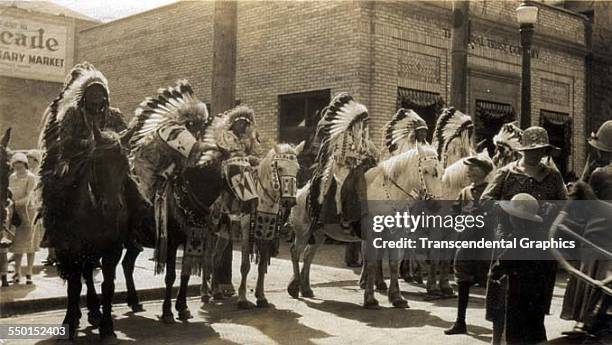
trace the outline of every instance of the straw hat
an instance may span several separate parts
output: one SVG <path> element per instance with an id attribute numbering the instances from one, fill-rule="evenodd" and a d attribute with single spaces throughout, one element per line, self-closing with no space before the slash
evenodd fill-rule
<path id="1" fill-rule="evenodd" d="M 589 144 L 599 150 L 607 152 L 612 152 L 612 120 L 608 120 L 599 128 L 596 134 L 591 134 L 591 138 L 588 140 Z"/>
<path id="2" fill-rule="evenodd" d="M 539 209 L 539 204 L 537 200 L 531 195 L 527 193 L 519 193 L 514 196 L 510 201 L 501 201 L 500 205 L 503 210 L 510 215 L 515 217 L 531 221 L 541 223 L 543 220 L 537 213 Z"/>
<path id="3" fill-rule="evenodd" d="M 517 148 L 517 150 L 522 151 L 539 149 L 544 148 L 549 148 L 559 150 L 559 148 L 550 144 L 548 135 L 547 130 L 543 128 L 538 126 L 533 126 L 526 129 L 523 133 L 521 140 L 521 144 Z"/>

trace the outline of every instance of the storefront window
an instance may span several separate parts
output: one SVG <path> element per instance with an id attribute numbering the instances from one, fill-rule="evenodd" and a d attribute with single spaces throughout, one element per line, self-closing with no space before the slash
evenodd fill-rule
<path id="1" fill-rule="evenodd" d="M 323 108 L 329 104 L 330 100 L 330 89 L 324 90 L 284 95 L 279 95 L 279 142 L 294 143 L 296 144 L 307 138 L 309 134 L 315 132 L 319 114 Z"/>
<path id="2" fill-rule="evenodd" d="M 397 105 L 397 109 L 401 108 L 410 109 L 414 111 L 425 120 L 428 126 L 428 134 L 427 138 L 429 142 L 431 142 L 437 119 L 444 105 L 444 100 L 438 95 L 440 94 L 398 87 Z"/>
<path id="3" fill-rule="evenodd" d="M 482 100 L 476 100 L 475 125 L 475 142 L 480 144 L 480 148 L 486 148 L 491 156 L 495 154 L 495 146 L 493 142 L 493 138 L 505 123 L 516 121 L 516 114 L 512 105 L 503 103 L 493 102 Z"/>
<path id="4" fill-rule="evenodd" d="M 553 155 L 553 159 L 557 167 L 566 180 L 572 180 L 574 173 L 568 172 L 568 167 L 571 144 L 571 137 L 572 133 L 571 128 L 571 120 L 569 116 L 570 114 L 545 110 L 541 110 L 540 115 L 540 125 L 547 130 L 549 137 L 549 142 L 553 145 L 558 147 L 562 150 Z"/>

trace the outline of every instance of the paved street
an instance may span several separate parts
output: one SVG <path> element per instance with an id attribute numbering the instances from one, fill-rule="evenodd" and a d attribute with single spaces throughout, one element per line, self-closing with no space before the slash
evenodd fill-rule
<path id="1" fill-rule="evenodd" d="M 294 300 L 287 295 L 285 288 L 291 272 L 290 262 L 287 258 L 288 246 L 284 245 L 279 258 L 273 259 L 269 272 L 266 292 L 272 305 L 269 309 L 238 310 L 235 305 L 235 298 L 209 304 L 201 311 L 199 298 L 190 298 L 189 305 L 194 317 L 190 322 L 165 325 L 158 321 L 158 316 L 161 312 L 161 304 L 158 300 L 145 303 L 145 313 L 133 314 L 122 303 L 114 308 L 117 333 L 122 343 L 171 344 L 350 344 L 358 343 L 383 344 L 427 343 L 432 344 L 488 344 L 491 338 L 490 323 L 484 320 L 484 289 L 475 289 L 468 312 L 469 335 L 444 336 L 443 329 L 450 327 L 455 317 L 455 299 L 425 302 L 422 295 L 422 287 L 401 282 L 401 288 L 410 304 L 410 309 L 403 310 L 391 308 L 384 295 L 377 295 L 382 305 L 382 310 L 365 310 L 361 307 L 362 291 L 357 287 L 358 271 L 342 267 L 343 246 L 325 245 L 313 268 L 312 279 L 316 298 Z M 558 319 L 563 294 L 563 284 L 559 283 L 553 300 L 553 314 L 547 318 L 546 324 L 549 338 L 553 344 L 567 344 L 566 339 L 558 340 L 562 331 L 571 329 L 572 323 Z M 25 323 L 58 324 L 63 320 L 63 311 L 58 310 L 16 316 L 0 319 L 0 323 Z M 87 327 L 86 318 L 82 318 L 77 344 L 98 343 L 97 331 Z M 53 340 L 5 340 L 5 344 L 52 344 Z M 238 282 L 238 266 L 240 254 L 235 251 L 234 268 L 234 283 Z M 253 289 L 255 274 L 250 274 L 249 287 Z M 161 282 L 163 278 L 151 276 L 147 279 Z M 249 296 L 254 301 L 252 290 Z"/>

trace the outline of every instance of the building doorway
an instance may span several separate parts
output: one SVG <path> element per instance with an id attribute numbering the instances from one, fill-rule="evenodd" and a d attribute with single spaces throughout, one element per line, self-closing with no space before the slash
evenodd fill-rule
<path id="1" fill-rule="evenodd" d="M 398 89 L 397 104 L 397 109 L 401 108 L 410 109 L 414 111 L 426 121 L 428 128 L 427 140 L 431 143 L 437 119 L 444 105 L 444 101 L 439 94 L 435 93 L 399 87 Z"/>
<path id="2" fill-rule="evenodd" d="M 493 138 L 505 123 L 511 122 L 516 120 L 516 114 L 512 105 L 510 104 L 480 100 L 476 100 L 475 106 L 475 113 L 476 115 L 474 120 L 475 124 L 474 131 L 475 139 L 475 143 L 482 143 L 479 147 L 487 149 L 491 157 L 495 154 L 495 147 Z"/>
<path id="3" fill-rule="evenodd" d="M 564 178 L 567 179 L 568 175 L 569 161 L 569 157 L 571 153 L 571 137 L 572 133 L 571 126 L 571 121 L 569 114 L 545 110 L 541 110 L 540 117 L 540 125 L 547 130 L 550 144 L 551 144 L 560 148 L 560 152 L 552 157 L 555 164 Z"/>
<path id="4" fill-rule="evenodd" d="M 279 142 L 290 143 L 297 144 L 311 136 L 315 132 L 321 110 L 329 104 L 331 92 L 328 90 L 324 90 L 282 95 L 279 96 L 279 117 L 278 138 Z"/>

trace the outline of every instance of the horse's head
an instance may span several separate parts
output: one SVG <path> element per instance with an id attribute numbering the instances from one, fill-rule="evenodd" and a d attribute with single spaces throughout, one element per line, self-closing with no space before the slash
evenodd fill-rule
<path id="1" fill-rule="evenodd" d="M 299 166 L 296 155 L 295 149 L 289 144 L 279 144 L 274 146 L 259 164 L 258 174 L 263 188 L 269 191 L 263 194 L 271 195 L 279 200 L 281 206 L 289 208 L 296 204 L 297 182 L 297 174 L 299 170 Z"/>
<path id="2" fill-rule="evenodd" d="M 383 162 L 379 165 L 382 169 L 387 178 L 391 179 L 396 187 L 402 190 L 405 197 L 412 197 L 416 199 L 425 199 L 438 198 L 441 194 L 443 169 L 442 164 L 439 159 L 435 148 L 430 145 L 418 145 L 418 146 L 401 154 L 392 157 Z"/>
<path id="3" fill-rule="evenodd" d="M 129 165 L 127 156 L 125 152 L 122 148 L 120 136 L 116 133 L 111 131 L 101 131 L 95 121 L 91 121 L 91 129 L 94 140 L 94 144 L 89 157 L 91 161 L 93 183 L 98 194 L 104 194 L 111 198 L 119 197 L 123 194 L 124 181 L 127 177 L 129 172 Z"/>

